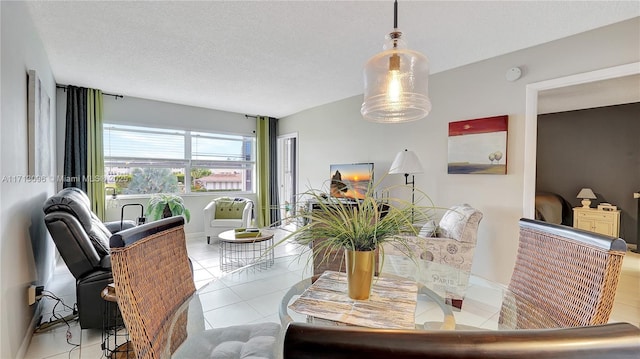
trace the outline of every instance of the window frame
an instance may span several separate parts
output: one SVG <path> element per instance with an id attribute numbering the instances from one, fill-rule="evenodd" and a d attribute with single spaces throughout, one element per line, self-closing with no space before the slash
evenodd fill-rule
<path id="1" fill-rule="evenodd" d="M 105 174 L 109 167 L 123 167 L 117 165 L 124 162 L 128 163 L 127 168 L 145 167 L 158 168 L 184 168 L 184 191 L 176 193 L 182 196 L 208 195 L 226 193 L 256 193 L 256 134 L 235 134 L 176 128 L 157 127 L 114 123 L 103 123 L 103 148 L 105 148 L 104 161 Z M 106 152 L 108 131 L 115 130 L 125 132 L 155 134 L 175 134 L 182 137 L 184 148 L 184 158 L 175 159 L 151 157 L 138 157 L 108 156 Z M 204 191 L 191 191 L 191 169 L 196 168 L 217 168 L 236 168 L 246 171 L 250 177 L 251 188 L 245 190 L 231 191 L 218 190 Z M 245 142 L 250 142 L 250 150 L 248 155 L 243 154 L 246 158 L 238 161 L 222 160 L 211 160 L 193 159 L 192 141 L 195 136 L 213 139 L 217 138 L 243 142 L 242 146 L 246 146 Z M 117 194 L 120 196 L 132 198 L 137 196 L 146 198 L 154 193 L 140 193 L 138 194 Z"/>

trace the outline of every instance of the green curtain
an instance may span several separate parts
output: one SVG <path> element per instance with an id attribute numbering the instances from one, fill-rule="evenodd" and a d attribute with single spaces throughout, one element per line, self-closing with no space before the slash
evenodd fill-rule
<path id="1" fill-rule="evenodd" d="M 104 164 L 103 131 L 103 95 L 100 90 L 92 89 L 88 89 L 87 98 L 87 176 L 88 180 L 87 187 L 87 195 L 91 200 L 92 210 L 101 220 L 105 220 L 105 187 Z"/>
<path id="2" fill-rule="evenodd" d="M 269 136 L 269 117 L 263 116 L 257 116 L 256 130 L 257 152 L 256 164 L 257 174 L 257 200 L 256 221 L 258 227 L 263 227 L 271 224 L 270 209 L 270 185 L 269 181 L 270 175 L 269 167 L 270 159 L 269 147 L 270 143 Z"/>

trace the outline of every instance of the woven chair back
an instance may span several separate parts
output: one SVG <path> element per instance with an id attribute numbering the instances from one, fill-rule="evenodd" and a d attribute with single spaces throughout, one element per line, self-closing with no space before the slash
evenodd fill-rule
<path id="1" fill-rule="evenodd" d="M 509 286 L 510 291 L 514 294 L 513 302 L 523 299 L 534 306 L 523 306 L 509 305 L 509 297 L 503 303 L 500 321 L 512 327 L 533 329 L 538 328 L 588 326 L 607 323 L 611 312 L 626 246 L 623 240 L 571 228 L 533 220 L 521 219 L 519 245 L 514 271 Z"/>
<path id="2" fill-rule="evenodd" d="M 150 223 L 119 233 L 119 240 L 124 246 L 114 247 L 114 238 L 111 239 L 111 253 L 113 274 L 118 304 L 135 350 L 137 358 L 160 358 L 167 349 L 168 341 L 167 334 L 169 330 L 171 316 L 179 306 L 195 292 L 193 276 L 186 248 L 183 220 L 179 216 Z M 183 338 L 171 338 L 179 343 Z"/>

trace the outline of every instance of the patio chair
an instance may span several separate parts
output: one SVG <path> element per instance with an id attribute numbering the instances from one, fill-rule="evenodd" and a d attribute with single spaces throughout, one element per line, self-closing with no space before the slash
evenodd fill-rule
<path id="1" fill-rule="evenodd" d="M 626 251 L 626 243 L 620 238 L 611 237 L 570 227 L 529 219 L 521 219 L 518 251 L 514 270 L 508 287 L 513 294 L 513 298 L 505 298 L 501 311 L 500 324 L 515 328 L 538 328 L 587 326 L 607 323 L 612 309 L 623 259 Z M 515 305 L 520 298 L 534 305 L 520 306 Z M 513 306 L 508 300 L 514 299 Z"/>
<path id="2" fill-rule="evenodd" d="M 273 323 L 260 323 L 242 326 L 205 330 L 204 317 L 179 311 L 184 304 L 196 293 L 192 271 L 186 248 L 183 217 L 171 217 L 119 232 L 110 238 L 112 266 L 115 288 L 119 306 L 137 358 L 142 359 L 163 357 L 177 348 L 187 337 L 188 332 L 205 345 L 197 347 L 206 352 L 187 353 L 185 357 L 218 357 L 217 350 L 224 352 L 229 357 L 240 357 L 239 353 L 246 351 L 257 353 L 255 358 L 272 358 L 276 337 L 280 332 L 280 325 Z M 260 333 L 259 343 L 253 338 Z M 270 337 L 264 333 L 271 333 Z"/>

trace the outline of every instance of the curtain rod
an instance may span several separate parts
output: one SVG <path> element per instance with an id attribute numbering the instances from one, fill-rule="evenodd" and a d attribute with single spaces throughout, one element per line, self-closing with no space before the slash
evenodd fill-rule
<path id="1" fill-rule="evenodd" d="M 106 93 L 103 92 L 103 95 L 107 96 L 111 96 L 117 98 L 115 99 L 122 98 L 123 100 L 124 96 L 122 95 Z M 68 86 L 69 85 L 62 85 L 56 84 L 56 87 L 59 88 L 66 90 Z"/>
<path id="2" fill-rule="evenodd" d="M 256 119 L 261 116 L 256 116 L 244 114 L 245 118 L 252 118 Z M 276 118 L 268 116 L 263 116 L 261 117 L 266 117 L 270 119 L 274 119 L 278 120 L 278 118 Z"/>

